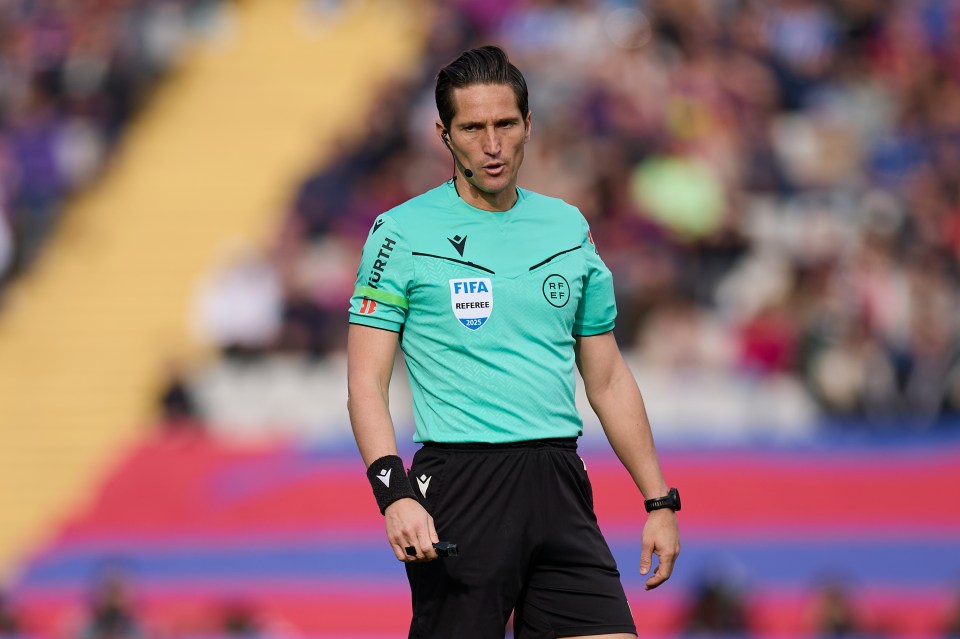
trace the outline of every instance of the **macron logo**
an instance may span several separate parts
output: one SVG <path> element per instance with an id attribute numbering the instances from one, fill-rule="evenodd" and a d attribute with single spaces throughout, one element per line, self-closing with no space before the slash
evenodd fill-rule
<path id="1" fill-rule="evenodd" d="M 377 477 L 387 488 L 390 484 L 390 478 L 392 469 L 385 469 L 381 470 Z"/>
<path id="2" fill-rule="evenodd" d="M 424 474 L 417 478 L 418 485 L 422 494 L 425 499 L 426 497 L 426 493 L 430 483 L 432 476 L 429 477 Z"/>
<path id="3" fill-rule="evenodd" d="M 455 235 L 451 240 L 451 238 L 447 238 L 449 242 L 450 242 L 457 251 L 460 256 L 463 257 L 465 248 L 466 236 Z"/>

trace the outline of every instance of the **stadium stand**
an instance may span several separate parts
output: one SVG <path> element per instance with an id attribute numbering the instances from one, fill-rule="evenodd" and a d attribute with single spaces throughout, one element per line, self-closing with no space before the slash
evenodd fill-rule
<path id="1" fill-rule="evenodd" d="M 255 243 L 269 236 L 273 215 L 300 170 L 318 157 L 318 146 L 351 136 L 355 113 L 365 111 L 380 77 L 402 75 L 415 58 L 418 41 L 412 12 L 370 5 L 344 14 L 336 30 L 310 29 L 311 17 L 298 2 L 240 5 L 233 15 L 232 34 L 193 51 L 191 63 L 166 82 L 124 138 L 123 158 L 96 185 L 71 205 L 69 217 L 51 240 L 42 260 L 9 291 L 8 302 L 0 318 L 0 422 L 3 426 L 3 444 L 0 448 L 0 565 L 4 574 L 13 574 L 16 559 L 45 538 L 53 516 L 77 508 L 100 473 L 154 418 L 152 399 L 158 391 L 163 364 L 171 354 L 203 352 L 190 344 L 186 319 L 191 287 L 224 244 L 235 236 Z M 377 53 L 363 45 L 369 38 L 384 43 Z M 350 71 L 338 64 L 338 56 L 350 56 Z"/>
<path id="2" fill-rule="evenodd" d="M 61 247 L 46 270 L 61 270 L 54 283 L 23 282 L 23 291 L 9 283 L 15 275 L 23 277 L 39 258 L 44 243 L 68 214 L 64 213 L 110 165 L 111 157 L 120 150 L 126 131 L 154 89 L 177 70 L 179 60 L 196 37 L 214 38 L 230 15 L 220 0 L 187 0 L 173 2 L 13 1 L 0 5 L 0 232 L 0 423 L 3 427 L 2 466 L 3 505 L 0 511 L 0 574 L 8 573 L 12 546 L 24 542 L 23 520 L 36 524 L 37 514 L 48 510 L 51 494 L 63 490 L 57 473 L 36 472 L 47 464 L 75 473 L 78 461 L 103 444 L 96 433 L 75 429 L 70 420 L 78 411 L 97 414 L 97 395 L 89 395 L 89 385 L 108 381 L 90 378 L 104 372 L 89 363 L 105 363 L 103 343 L 75 345 L 84 314 L 106 330 L 117 305 L 104 304 L 102 271 L 86 271 L 89 256 L 104 249 L 104 236 L 115 232 L 111 222 L 83 237 L 60 238 Z M 62 403 L 63 411 L 41 418 L 35 413 Z M 75 361 L 74 377 L 63 375 L 66 359 Z M 129 290 L 136 290 L 133 272 L 125 282 Z M 85 267 L 72 269 L 78 259 Z"/>
<path id="3" fill-rule="evenodd" d="M 403 574 L 392 560 L 352 445 L 344 405 L 344 319 L 360 245 L 377 213 L 450 176 L 450 158 L 433 136 L 432 73 L 466 46 L 492 41 L 505 46 L 531 82 L 534 131 L 521 183 L 580 205 L 619 284 L 618 334 L 646 396 L 669 479 L 684 490 L 683 554 L 668 586 L 645 594 L 637 572 L 639 497 L 589 419 L 583 441 L 601 523 L 610 538 L 643 636 L 956 636 L 960 614 L 960 502 L 952 495 L 960 481 L 957 272 L 960 250 L 960 5 L 956 0 L 874 1 L 523 0 L 412 2 L 236 2 L 232 36 L 196 53 L 181 74 L 164 82 L 132 129 L 125 164 L 98 189 L 143 194 L 104 217 L 80 199 L 41 265 L 0 317 L 0 424 L 30 424 L 1 436 L 0 566 L 17 566 L 0 601 L 0 625 L 34 637 L 76 634 L 106 616 L 135 632 L 171 637 L 251 633 L 348 639 L 403 636 L 410 609 Z M 409 459 L 409 403 L 399 370 L 391 399 Z M 168 414 L 167 427 L 142 435 L 151 400 Z M 188 320 L 195 336 L 216 352 L 185 345 Z M 74 354 L 83 363 L 70 378 L 58 372 Z"/>
<path id="4" fill-rule="evenodd" d="M 422 78 L 390 86 L 381 96 L 382 109 L 366 141 L 306 178 L 293 199 L 277 253 L 259 263 L 282 293 L 257 297 L 273 317 L 251 349 L 259 354 L 336 353 L 343 348 L 342 300 L 352 285 L 358 247 L 375 214 L 450 176 L 445 149 L 433 138 L 432 72 L 460 48 L 488 40 L 503 43 L 530 76 L 536 133 L 527 154 L 522 183 L 566 198 L 584 211 L 619 287 L 618 339 L 634 348 L 645 369 L 636 372 L 664 398 L 650 407 L 663 423 L 722 423 L 723 429 L 809 434 L 805 427 L 821 419 L 875 430 L 928 431 L 957 424 L 960 395 L 956 323 L 960 146 L 957 2 L 935 0 L 906 4 L 798 1 L 781 3 L 665 2 L 639 3 L 567 1 L 499 2 L 479 10 L 466 3 L 445 3 L 438 9 Z M 199 401 L 213 421 L 228 421 L 231 396 L 249 405 L 257 400 L 241 390 L 257 369 L 228 356 L 195 382 Z M 709 400 L 692 407 L 683 398 L 690 383 L 715 390 Z M 225 338 L 217 344 L 233 355 L 251 351 Z M 264 405 L 274 421 L 302 421 Z M 198 303 L 210 315 L 210 294 Z"/>

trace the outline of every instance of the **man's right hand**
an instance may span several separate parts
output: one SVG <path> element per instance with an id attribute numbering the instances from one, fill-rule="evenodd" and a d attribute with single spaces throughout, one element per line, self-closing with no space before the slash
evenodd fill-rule
<path id="1" fill-rule="evenodd" d="M 432 516 L 414 499 L 404 498 L 396 501 L 386 508 L 384 513 L 387 536 L 398 560 L 404 562 L 422 562 L 431 561 L 437 558 L 437 553 L 432 544 L 439 541 Z M 415 549 L 416 555 L 409 555 L 406 550 L 411 547 Z"/>

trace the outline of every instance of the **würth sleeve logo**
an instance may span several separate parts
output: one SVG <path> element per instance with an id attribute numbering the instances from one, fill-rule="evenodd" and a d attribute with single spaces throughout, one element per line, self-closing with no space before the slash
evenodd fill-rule
<path id="1" fill-rule="evenodd" d="M 482 327 L 489 318 L 492 312 L 493 303 L 492 284 L 490 278 L 449 279 L 451 295 L 451 305 L 455 316 L 462 325 L 470 330 L 475 331 Z"/>
<path id="2" fill-rule="evenodd" d="M 396 245 L 396 240 L 386 236 L 383 242 L 369 273 L 367 284 L 373 288 L 377 288 L 376 284 L 380 282 L 387 265 L 390 257 Z"/>

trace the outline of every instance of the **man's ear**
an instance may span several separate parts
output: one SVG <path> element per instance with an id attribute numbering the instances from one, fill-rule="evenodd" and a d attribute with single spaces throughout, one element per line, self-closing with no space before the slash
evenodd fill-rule
<path id="1" fill-rule="evenodd" d="M 530 138 L 532 127 L 532 112 L 528 112 L 524 120 L 525 133 L 523 138 L 524 143 L 528 142 Z"/>
<path id="2" fill-rule="evenodd" d="M 449 135 L 446 128 L 443 124 L 441 120 L 437 119 L 435 123 L 436 132 L 438 136 L 445 145 L 448 144 L 448 137 Z"/>

